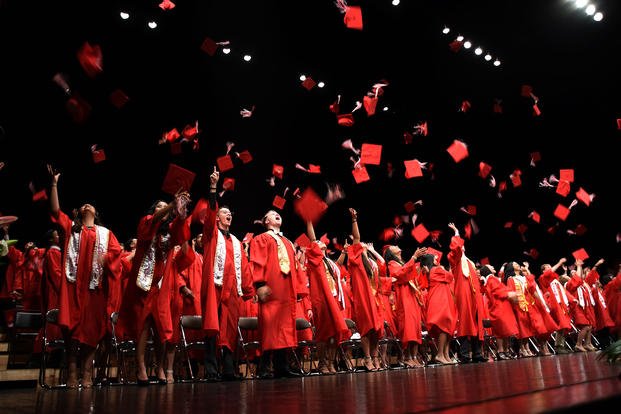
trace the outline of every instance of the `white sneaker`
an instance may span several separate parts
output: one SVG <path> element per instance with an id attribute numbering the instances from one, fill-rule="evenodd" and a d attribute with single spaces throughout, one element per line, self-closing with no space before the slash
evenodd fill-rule
<path id="1" fill-rule="evenodd" d="M 353 334 L 353 335 L 349 338 L 353 340 L 357 340 L 361 339 L 361 335 L 357 332 Z"/>

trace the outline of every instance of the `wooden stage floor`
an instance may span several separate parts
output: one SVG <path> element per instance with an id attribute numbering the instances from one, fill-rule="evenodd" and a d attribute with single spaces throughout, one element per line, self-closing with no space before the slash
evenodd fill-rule
<path id="1" fill-rule="evenodd" d="M 596 359 L 596 353 L 588 353 L 463 365 L 429 367 L 416 369 L 306 377 L 301 379 L 246 380 L 241 382 L 204 383 L 139 386 L 129 385 L 78 390 L 0 389 L 0 413 L 93 413 L 121 414 L 250 413 L 290 414 L 304 412 L 319 414 L 338 413 L 411 413 L 415 412 L 488 413 L 591 412 L 595 414 L 618 412 L 621 406 L 621 363 L 613 366 Z"/>

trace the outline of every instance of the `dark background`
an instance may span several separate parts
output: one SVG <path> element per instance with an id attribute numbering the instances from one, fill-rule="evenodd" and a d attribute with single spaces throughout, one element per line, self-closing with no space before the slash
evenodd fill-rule
<path id="1" fill-rule="evenodd" d="M 621 257 L 616 235 L 621 231 L 617 203 L 619 142 L 616 118 L 620 117 L 618 52 L 621 48 L 619 7 L 613 0 L 597 2 L 605 20 L 596 23 L 566 0 L 534 1 L 403 1 L 396 8 L 387 0 L 348 2 L 363 7 L 364 31 L 346 29 L 338 9 L 332 1 L 237 1 L 179 0 L 173 10 L 162 11 L 157 2 L 81 1 L 48 2 L 5 0 L 0 3 L 1 67 L 0 160 L 7 164 L 0 172 L 0 212 L 20 218 L 11 228 L 12 238 L 37 241 L 49 227 L 47 202 L 32 202 L 31 181 L 38 191 L 50 184 L 44 166 L 49 162 L 62 173 L 59 188 L 62 208 L 67 211 L 89 200 L 97 206 L 104 222 L 123 241 L 133 236 L 139 219 L 157 198 L 171 199 L 161 191 L 163 178 L 171 161 L 198 174 L 191 191 L 194 200 L 205 194 L 216 157 L 226 154 L 226 141 L 236 142 L 233 151 L 249 150 L 255 159 L 247 165 L 235 159 L 235 168 L 222 176 L 236 178 L 236 191 L 225 193 L 222 200 L 236 212 L 232 230 L 240 236 L 262 230 L 254 223 L 271 207 L 272 198 L 288 189 L 283 230 L 294 240 L 305 228 L 293 211 L 292 190 L 311 186 L 324 197 L 328 183 L 341 185 L 347 197 L 333 204 L 316 227 L 316 233 L 342 238 L 349 230 L 348 206 L 358 209 L 363 239 L 381 247 L 380 232 L 392 224 L 394 215 L 405 215 L 404 202 L 423 199 L 416 222 L 444 232 L 435 248 L 448 248 L 447 222 L 455 222 L 462 231 L 469 218 L 459 207 L 477 205 L 475 220 L 480 229 L 465 245 L 473 260 L 488 257 L 497 268 L 505 260 L 553 262 L 583 246 L 591 256 L 587 265 L 603 256 L 612 268 Z M 357 185 L 353 180 L 351 154 L 340 146 L 349 137 L 358 149 L 363 142 L 383 144 L 382 165 L 366 166 L 372 181 Z M 354 127 L 339 127 L 329 105 L 341 94 L 341 112 L 348 112 L 381 79 L 389 81 L 374 116 L 368 117 L 363 108 L 354 113 Z M 185 147 L 182 154 L 172 156 L 169 145 L 157 145 L 162 133 L 199 121 L 200 151 Z M 66 108 L 67 97 L 51 79 L 57 72 L 65 75 L 73 91 L 92 105 L 87 122 L 74 123 Z M 85 41 L 102 46 L 103 72 L 93 79 L 85 75 L 75 55 Z M 563 168 L 576 169 L 571 195 L 564 199 L 552 189 L 538 188 L 538 182 Z M 503 61 L 497 68 L 469 50 L 451 51 L 447 45 L 460 33 Z M 579 187 L 597 195 L 589 208 L 579 202 L 564 223 L 552 216 L 558 202 L 568 207 Z M 480 160 L 491 164 L 496 182 L 507 181 L 508 187 L 501 198 L 477 173 Z M 423 178 L 405 180 L 403 161 L 415 158 L 434 164 Z M 199 49 L 206 36 L 218 41 L 230 40 L 232 54 L 210 56 Z M 470 157 L 456 165 L 445 150 L 456 138 L 468 143 Z M 429 137 L 415 136 L 412 144 L 404 144 L 403 133 L 424 120 L 429 123 Z M 304 89 L 298 79 L 301 72 L 327 83 L 325 88 Z M 273 162 L 285 166 L 284 178 L 271 187 L 267 184 Z M 131 100 L 119 110 L 107 97 L 119 87 Z M 409 255 L 416 246 L 407 223 L 399 243 Z M 543 115 L 533 116 L 533 99 L 520 94 L 522 85 L 531 85 Z M 322 175 L 310 175 L 293 167 L 296 163 L 321 165 Z M 95 144 L 104 149 L 108 160 L 94 164 L 89 149 Z M 522 186 L 514 189 L 508 176 L 516 169 L 522 170 Z M 256 106 L 253 117 L 243 120 L 238 111 Z M 580 223 L 588 229 L 584 236 L 568 235 Z M 530 152 L 539 151 L 543 159 L 531 168 Z M 541 214 L 541 225 L 527 218 L 532 209 Z M 523 255 L 533 247 L 541 253 L 536 261 Z M 494 99 L 502 100 L 503 114 L 493 113 Z M 523 240 L 515 228 L 522 222 L 528 226 Z M 458 111 L 464 99 L 473 105 L 468 113 Z M 126 22 L 118 16 L 122 8 L 132 15 Z M 159 24 L 155 31 L 146 26 L 152 18 Z M 241 60 L 245 52 L 252 54 L 252 62 Z M 453 30 L 447 36 L 441 33 L 445 24 Z M 388 162 L 395 168 L 389 178 Z"/>

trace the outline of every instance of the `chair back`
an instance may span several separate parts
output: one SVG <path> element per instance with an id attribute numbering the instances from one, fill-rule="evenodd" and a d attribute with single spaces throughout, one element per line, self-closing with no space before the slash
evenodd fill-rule
<path id="1" fill-rule="evenodd" d="M 238 321 L 238 325 L 239 329 L 244 330 L 257 330 L 258 328 L 258 317 L 239 317 Z"/>
<path id="2" fill-rule="evenodd" d="M 180 324 L 182 328 L 187 329 L 199 330 L 202 329 L 202 316 L 200 315 L 183 315 L 180 319 Z"/>
<path id="3" fill-rule="evenodd" d="M 303 330 L 308 329 L 312 327 L 311 323 L 306 319 L 304 318 L 296 318 L 296 330 Z"/>
<path id="4" fill-rule="evenodd" d="M 45 317 L 47 322 L 50 323 L 54 324 L 58 324 L 59 310 L 58 308 L 54 308 L 47 311 Z"/>
<path id="5" fill-rule="evenodd" d="M 352 319 L 346 318 L 345 319 L 346 325 L 348 329 L 356 331 L 357 329 L 356 324 Z"/>
<path id="6" fill-rule="evenodd" d="M 17 329 L 30 329 L 35 330 L 39 329 L 42 325 L 42 316 L 40 312 L 34 312 L 18 311 L 15 316 L 14 327 Z"/>

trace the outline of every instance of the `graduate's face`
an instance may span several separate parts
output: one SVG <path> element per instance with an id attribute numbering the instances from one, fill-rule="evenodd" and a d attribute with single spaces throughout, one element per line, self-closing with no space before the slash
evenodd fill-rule
<path id="1" fill-rule="evenodd" d="M 159 201 L 156 205 L 154 211 L 154 212 L 158 212 L 165 208 L 167 205 L 167 203 L 163 201 Z"/>
<path id="2" fill-rule="evenodd" d="M 51 242 L 54 244 L 58 244 L 60 240 L 59 236 L 58 231 L 54 230 L 51 235 Z"/>
<path id="3" fill-rule="evenodd" d="M 264 220 L 266 227 L 274 226 L 276 227 L 280 227 L 282 223 L 282 219 L 280 215 L 276 211 L 270 210 L 266 215 Z"/>
<path id="4" fill-rule="evenodd" d="M 395 257 L 400 258 L 402 250 L 397 246 L 392 246 L 389 248 L 391 252 Z"/>
<path id="5" fill-rule="evenodd" d="M 231 226 L 232 220 L 232 215 L 231 211 L 227 208 L 220 208 L 218 211 L 216 219 L 219 222 L 223 225 L 227 227 Z"/>
<path id="6" fill-rule="evenodd" d="M 87 204 L 82 205 L 79 210 L 80 216 L 83 217 L 88 214 L 90 214 L 93 216 L 97 215 L 96 214 L 96 210 L 95 207 L 90 204 L 87 203 Z"/>

